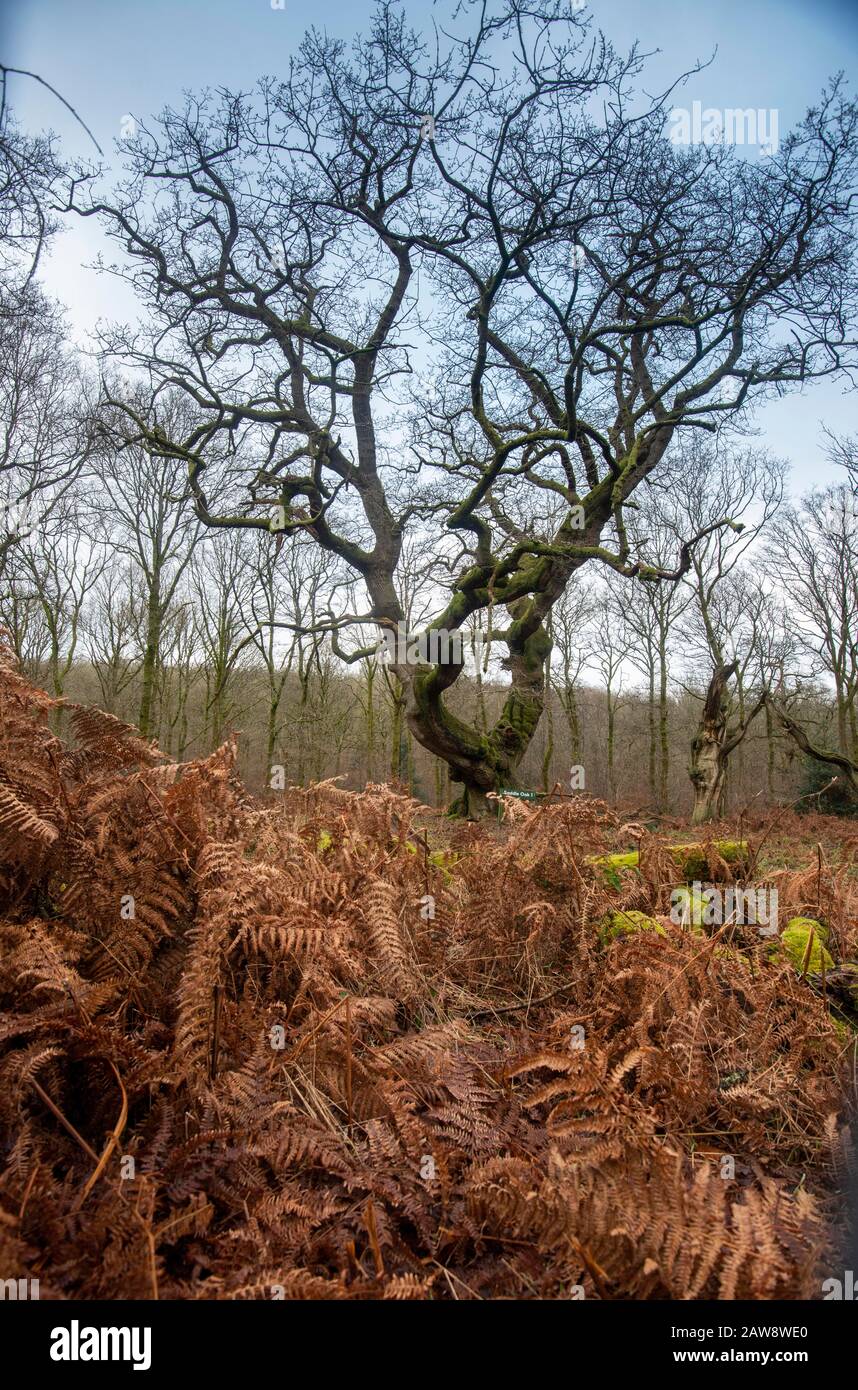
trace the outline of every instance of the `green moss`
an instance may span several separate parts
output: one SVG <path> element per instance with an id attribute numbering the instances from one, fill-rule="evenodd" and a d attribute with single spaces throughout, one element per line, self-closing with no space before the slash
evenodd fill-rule
<path id="1" fill-rule="evenodd" d="M 706 844 L 692 844 L 668 846 L 667 850 L 675 861 L 681 877 L 687 881 L 704 880 L 711 878 Z M 711 844 L 714 851 L 730 866 L 744 866 L 748 859 L 748 847 L 746 841 L 718 841 Z"/>
<path id="2" fill-rule="evenodd" d="M 699 889 L 689 888 L 683 885 L 673 890 L 672 894 L 671 909 L 672 921 L 681 916 L 683 925 L 690 928 L 696 935 L 705 935 L 703 930 L 704 922 L 704 916 L 707 906 L 707 902 L 704 895 Z"/>
<path id="3" fill-rule="evenodd" d="M 603 863 L 617 869 L 631 867 L 637 867 L 639 864 L 639 853 L 636 851 L 627 853 L 606 855 L 593 862 Z"/>
<path id="4" fill-rule="evenodd" d="M 716 945 L 713 952 L 716 957 L 730 961 L 734 965 L 738 966 L 745 970 L 750 969 L 750 964 L 748 959 L 743 952 L 735 947 L 724 945 Z"/>
<path id="5" fill-rule="evenodd" d="M 439 867 L 451 867 L 458 863 L 460 856 L 458 852 L 454 850 L 439 849 L 429 853 L 429 862 Z"/>
<path id="6" fill-rule="evenodd" d="M 332 847 L 334 843 L 333 837 L 328 830 L 323 828 L 320 832 L 318 838 L 316 848 L 317 853 L 322 854 Z"/>
<path id="7" fill-rule="evenodd" d="M 429 863 L 439 870 L 446 884 L 452 883 L 452 870 L 461 858 L 457 851 L 439 849 L 431 852 L 428 857 Z"/>
<path id="8" fill-rule="evenodd" d="M 697 843 L 664 847 L 676 862 L 681 877 L 687 881 L 705 881 L 711 877 L 708 863 L 707 846 Z M 620 875 L 631 870 L 637 870 L 639 866 L 639 851 L 593 856 L 586 861 L 601 868 L 605 880 L 613 886 L 620 887 Z M 746 841 L 719 841 L 713 843 L 713 848 L 722 859 L 730 865 L 743 866 L 748 859 L 748 847 Z"/>
<path id="9" fill-rule="evenodd" d="M 636 850 L 628 853 L 597 856 L 590 857 L 587 862 L 597 867 L 601 872 L 602 877 L 607 885 L 616 889 L 620 889 L 622 885 L 622 875 L 628 871 L 638 871 L 639 861 L 639 854 Z"/>
<path id="10" fill-rule="evenodd" d="M 823 945 L 828 946 L 829 934 L 828 929 L 816 919 L 803 916 L 797 916 L 788 921 L 785 930 L 786 932 L 793 928 L 801 928 L 808 932 L 812 928 L 816 937 Z"/>
<path id="11" fill-rule="evenodd" d="M 492 744 L 511 756 L 527 745 L 532 737 L 541 716 L 543 707 L 543 699 L 513 687 L 506 699 L 501 716 L 498 720 L 492 734 Z"/>
<path id="12" fill-rule="evenodd" d="M 627 911 L 615 911 L 608 914 L 602 919 L 599 930 L 599 940 L 604 945 L 621 936 L 636 934 L 641 931 L 653 931 L 662 936 L 668 935 L 663 926 L 653 918 L 640 911 L 631 910 Z"/>
<path id="13" fill-rule="evenodd" d="M 824 945 L 827 935 L 825 928 L 812 919 L 798 917 L 791 920 L 780 935 L 778 944 L 798 970 L 806 973 L 817 974 L 834 969 L 834 962 Z"/>

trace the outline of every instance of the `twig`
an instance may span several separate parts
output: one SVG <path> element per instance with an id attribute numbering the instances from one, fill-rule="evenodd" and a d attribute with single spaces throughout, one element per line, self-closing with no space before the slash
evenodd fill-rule
<path id="1" fill-rule="evenodd" d="M 0 62 L 0 71 L 3 75 L 3 84 L 5 92 L 5 79 L 7 74 L 13 74 L 28 77 L 42 85 L 54 95 L 67 109 L 74 117 L 89 136 L 101 156 L 104 157 L 104 153 L 91 131 L 70 103 L 49 83 L 37 74 L 29 71 L 6 66 Z"/>
<path id="2" fill-rule="evenodd" d="M 94 1171 L 87 1182 L 73 1210 L 79 1211 L 93 1187 L 100 1177 L 117 1145 L 126 1123 L 128 1114 L 128 1100 L 127 1093 L 119 1073 L 113 1062 L 107 1062 L 113 1072 L 121 1093 L 121 1106 L 120 1115 Z"/>
<path id="3" fill-rule="evenodd" d="M 98 1164 L 100 1160 L 97 1153 L 79 1133 L 37 1081 L 31 1077 L 29 1082 L 41 1099 L 67 1131 L 93 1160 Z"/>
<path id="4" fill-rule="evenodd" d="M 385 1274 L 384 1264 L 378 1238 L 373 1200 L 369 1198 L 364 1213 L 366 1226 L 375 1263 L 377 1279 L 382 1279 Z"/>
<path id="5" fill-rule="evenodd" d="M 350 1132 L 353 1122 L 352 1070 L 352 1036 L 351 1019 L 350 998 L 346 998 L 346 1026 L 347 1040 L 346 1065 L 347 1124 Z"/>
<path id="6" fill-rule="evenodd" d="M 220 1020 L 221 1004 L 223 989 L 222 983 L 216 982 L 213 989 L 213 1027 L 210 1057 L 209 1074 L 210 1081 L 214 1081 L 217 1073 L 217 1068 L 219 1048 Z"/>

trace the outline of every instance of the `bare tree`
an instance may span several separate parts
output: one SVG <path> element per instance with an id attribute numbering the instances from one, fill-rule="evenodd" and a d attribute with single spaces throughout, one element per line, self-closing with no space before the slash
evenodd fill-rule
<path id="1" fill-rule="evenodd" d="M 281 708 L 288 679 L 296 659 L 299 639 L 296 629 L 301 615 L 291 610 L 288 579 L 283 569 L 303 569 L 305 587 L 317 586 L 318 578 L 306 563 L 313 547 L 293 543 L 283 565 L 279 552 L 262 537 L 251 537 L 257 545 L 252 559 L 253 577 L 246 607 L 240 615 L 247 632 L 245 640 L 251 643 L 264 668 L 267 691 L 265 724 L 266 730 L 265 766 L 270 771 L 274 763 L 284 723 Z M 279 621 L 290 617 L 294 620 L 296 628 L 285 634 L 278 625 Z M 316 552 L 312 558 L 325 559 L 323 552 Z"/>
<path id="2" fill-rule="evenodd" d="M 369 595 L 351 628 L 402 621 L 395 575 L 409 526 L 433 524 L 433 565 L 455 565 L 430 629 L 456 632 L 479 610 L 505 614 L 491 629 L 510 679 L 503 708 L 487 734 L 450 713 L 443 699 L 464 670 L 458 658 L 399 666 L 410 729 L 464 787 L 459 809 L 478 815 L 490 790 L 513 782 L 543 712 L 551 610 L 574 572 L 590 560 L 628 577 L 675 578 L 690 565 L 692 534 L 674 572 L 631 553 L 623 510 L 640 483 L 658 469 L 672 443 L 744 409 L 755 397 L 855 366 L 852 192 L 857 113 L 836 82 L 771 158 L 754 166 L 723 146 L 678 148 L 664 134 L 671 93 L 630 107 L 640 56 L 618 57 L 581 14 L 548 0 L 486 0 L 466 33 L 423 40 L 390 2 L 379 4 L 369 37 L 346 46 L 314 30 L 304 41 L 285 81 L 262 83 L 254 98 L 231 94 L 199 99 L 137 131 L 127 180 L 113 197 L 87 196 L 79 180 L 69 201 L 85 215 L 100 215 L 129 258 L 115 269 L 133 285 L 150 314 L 150 329 L 105 334 L 104 350 L 185 393 L 195 409 L 187 428 L 158 428 L 131 404 L 128 411 L 152 456 L 184 465 L 199 518 L 208 526 L 268 530 L 274 500 L 284 535 L 307 534 L 351 568 Z M 411 392 L 412 342 L 420 335 L 428 350 L 444 341 L 430 376 Z M 561 507 L 550 531 L 530 522 L 547 494 Z M 358 663 L 375 647 L 360 640 L 348 656 Z"/>
<path id="3" fill-rule="evenodd" d="M 671 479 L 672 524 L 678 541 L 688 523 L 701 528 L 716 516 L 728 515 L 731 526 L 713 529 L 694 550 L 685 583 L 694 603 L 686 610 L 685 647 L 695 674 L 702 661 L 707 674 L 700 720 L 692 742 L 689 774 L 694 790 L 693 823 L 702 823 L 723 811 L 729 758 L 744 739 L 751 721 L 763 707 L 759 701 L 745 708 L 743 670 L 753 654 L 749 636 L 744 645 L 737 624 L 743 608 L 745 590 L 730 583 L 738 566 L 782 502 L 786 464 L 753 447 L 740 449 L 725 440 L 711 445 L 697 444 Z M 739 701 L 734 703 L 730 684 L 738 677 Z"/>
<path id="4" fill-rule="evenodd" d="M 566 589 L 554 606 L 550 618 L 550 634 L 554 650 L 560 658 L 554 668 L 558 673 L 552 679 L 565 716 L 569 736 L 571 759 L 574 765 L 580 765 L 582 753 L 582 729 L 579 697 L 581 677 L 588 661 L 587 629 L 597 610 L 596 590 L 584 582 L 583 575 L 579 575 Z"/>
<path id="5" fill-rule="evenodd" d="M 188 491 L 186 473 L 180 461 L 122 433 L 123 416 L 109 413 L 93 468 L 102 489 L 101 511 L 112 527 L 112 543 L 116 553 L 131 559 L 142 599 L 143 621 L 141 684 L 138 723 L 143 736 L 153 735 L 156 721 L 154 704 L 161 659 L 161 640 L 164 624 L 199 539 L 200 525 L 187 503 Z M 135 412 L 148 411 L 148 426 L 158 438 L 162 419 L 168 427 L 179 428 L 178 417 L 187 418 L 188 411 L 183 398 L 165 396 L 158 404 L 147 403 L 139 392 L 134 405 Z"/>
<path id="6" fill-rule="evenodd" d="M 203 544 L 196 548 L 189 571 L 193 621 L 203 666 L 206 689 L 205 717 L 210 749 L 215 749 L 223 743 L 228 722 L 237 718 L 233 690 L 235 673 L 247 650 L 245 615 L 249 607 L 254 574 L 249 535 L 240 531 L 206 537 Z"/>
<path id="7" fill-rule="evenodd" d="M 21 553 L 22 568 L 41 609 L 43 626 L 48 638 L 45 675 L 52 693 L 59 698 L 65 694 L 65 682 L 75 660 L 83 631 L 83 613 L 90 591 L 107 564 L 107 551 L 100 542 L 82 498 L 68 495 L 52 511 L 46 523 L 30 536 Z"/>
<path id="8" fill-rule="evenodd" d="M 795 679 L 794 668 L 800 649 L 790 618 L 790 612 L 770 576 L 757 565 L 740 571 L 735 578 L 740 592 L 741 616 L 739 621 L 744 630 L 741 640 L 747 655 L 738 685 L 741 700 L 740 713 L 744 715 L 744 703 L 748 690 L 761 693 L 776 691 L 781 697 L 798 692 L 798 683 Z M 771 701 L 767 699 L 764 706 L 766 749 L 766 789 L 770 801 L 775 802 L 778 740 Z"/>
<path id="9" fill-rule="evenodd" d="M 84 618 L 83 643 L 98 682 L 102 707 L 110 713 L 118 714 L 122 697 L 139 671 L 143 655 L 135 638 L 141 627 L 139 598 L 135 597 L 133 569 L 130 561 L 113 557 L 106 565 L 92 586 Z"/>
<path id="10" fill-rule="evenodd" d="M 858 574 L 858 521 L 851 490 L 841 485 L 807 493 L 798 506 L 785 509 L 774 525 L 768 555 L 771 564 L 790 603 L 792 625 L 806 653 L 810 656 L 813 674 L 823 674 L 834 687 L 838 752 L 858 762 Z"/>
<path id="11" fill-rule="evenodd" d="M 846 470 L 847 476 L 847 484 L 851 493 L 852 505 L 851 509 L 853 517 L 858 517 L 858 436 L 838 435 L 826 429 L 825 433 L 828 441 L 827 454 L 829 461 Z"/>
<path id="12" fill-rule="evenodd" d="M 86 463 L 92 441 L 91 418 L 87 408 L 81 373 L 66 342 L 65 328 L 59 311 L 36 287 L 31 286 L 11 304 L 0 308 L 0 578 L 10 552 L 43 524 L 52 506 L 58 504 Z"/>
<path id="13" fill-rule="evenodd" d="M 82 467 L 90 446 L 89 418 L 79 369 L 69 348 L 60 311 L 44 294 L 35 280 L 43 252 L 58 227 L 56 195 L 63 172 L 52 135 L 29 136 L 15 121 L 10 102 L 10 78 L 31 80 L 42 84 L 80 120 L 65 100 L 38 75 L 0 64 L 0 579 L 11 551 L 30 535 Z"/>
<path id="14" fill-rule="evenodd" d="M 660 811 L 667 810 L 670 769 L 670 718 L 669 677 L 673 633 L 693 599 L 693 592 L 687 584 L 665 583 L 655 584 L 637 581 L 625 585 L 615 591 L 610 611 L 620 610 L 621 619 L 632 639 L 629 644 L 629 660 L 645 678 L 648 694 L 648 778 L 651 796 Z M 639 492 L 629 518 L 629 535 L 634 553 L 650 554 L 661 568 L 669 567 L 677 551 L 678 518 L 675 495 L 668 480 L 663 487 L 646 487 Z"/>
<path id="15" fill-rule="evenodd" d="M 608 798 L 612 803 L 617 800 L 618 791 L 616 773 L 616 732 L 617 716 L 623 700 L 626 664 L 636 640 L 636 633 L 625 623 L 625 611 L 621 596 L 604 583 L 595 596 L 596 618 L 588 635 L 588 655 L 590 662 L 599 675 L 605 692 L 606 706 L 606 740 L 605 744 L 608 790 Z"/>
<path id="16" fill-rule="evenodd" d="M 0 230 L 0 314 L 28 289 L 37 273 L 42 253 L 57 225 L 56 217 L 52 208 L 54 188 L 63 171 L 57 157 L 55 140 L 51 135 L 29 136 L 15 121 L 9 98 L 9 77 L 17 72 L 0 63 Z M 20 73 L 23 78 L 33 74 Z"/>

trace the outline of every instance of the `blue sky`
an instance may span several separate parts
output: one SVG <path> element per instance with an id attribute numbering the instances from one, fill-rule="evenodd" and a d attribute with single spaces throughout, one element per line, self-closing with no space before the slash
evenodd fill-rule
<path id="1" fill-rule="evenodd" d="M 345 38 L 367 25 L 370 0 L 319 0 L 310 6 L 287 0 L 283 9 L 261 0 L 4 0 L 0 29 L 0 54 L 6 64 L 39 72 L 77 108 L 111 161 L 124 114 L 148 116 L 166 104 L 179 105 L 183 90 L 222 86 L 249 89 L 261 74 L 280 74 L 305 29 L 313 23 Z M 588 0 L 586 11 L 618 48 L 625 49 L 637 38 L 645 51 L 658 50 L 647 67 L 646 88 L 655 92 L 696 61 L 716 56 L 711 66 L 688 83 L 676 105 L 777 109 L 781 135 L 799 119 L 829 76 L 843 68 L 853 80 L 858 66 L 858 6 L 851 0 L 725 0 L 709 5 L 678 0 Z M 824 462 L 820 421 L 840 431 L 858 431 L 858 397 L 831 383 L 818 383 L 787 399 L 769 404 L 759 414 L 763 443 L 792 462 L 794 490 L 832 479 L 839 475 Z M 74 330 L 82 342 L 97 319 L 133 316 L 133 306 L 113 281 L 86 268 L 102 243 L 97 229 L 91 221 L 72 226 L 59 241 L 44 275 L 49 289 L 67 305 Z M 70 154 L 95 154 L 80 129 L 50 94 L 21 78 L 11 78 L 10 93 L 18 116 L 29 129 L 54 128 Z M 413 20 L 432 17 L 432 3 L 406 5 Z"/>

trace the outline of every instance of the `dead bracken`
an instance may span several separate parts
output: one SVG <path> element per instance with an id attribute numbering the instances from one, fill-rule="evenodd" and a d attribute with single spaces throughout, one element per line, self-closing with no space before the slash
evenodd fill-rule
<path id="1" fill-rule="evenodd" d="M 503 828 L 427 826 L 421 805 L 382 786 L 351 794 L 330 783 L 285 792 L 274 809 L 252 802 L 235 776 L 233 747 L 177 768 L 126 726 L 102 712 L 69 706 L 76 746 L 65 746 L 47 727 L 55 701 L 23 679 L 6 650 L 0 664 L 0 1137 L 0 1261 L 5 1278 L 39 1278 L 42 1298 L 819 1298 L 821 1267 L 838 1267 L 835 1210 L 843 1180 L 844 1079 L 854 1036 L 849 1018 L 808 972 L 750 932 L 682 930 L 667 911 L 677 865 L 652 836 L 640 839 L 639 872 L 609 885 L 593 859 L 617 849 L 616 819 L 594 800 L 509 808 Z M 848 881 L 854 842 L 833 866 L 779 876 L 781 898 L 796 916 L 815 906 L 840 961 L 856 953 Z M 607 913 L 625 913 L 660 930 L 599 932 Z"/>

